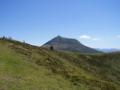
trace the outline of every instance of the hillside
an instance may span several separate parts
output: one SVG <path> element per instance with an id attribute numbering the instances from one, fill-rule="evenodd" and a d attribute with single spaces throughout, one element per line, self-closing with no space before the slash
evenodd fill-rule
<path id="1" fill-rule="evenodd" d="M 79 52 L 84 53 L 100 53 L 98 51 L 92 48 L 86 46 L 82 44 L 77 40 L 75 39 L 67 38 L 59 36 L 58 36 L 54 38 L 43 45 L 43 47 L 48 48 L 52 47 L 50 46 L 54 47 L 55 50 L 59 50 L 62 51 L 60 50 L 65 51 Z"/>
<path id="2" fill-rule="evenodd" d="M 84 54 L 69 52 L 59 52 L 54 50 L 54 51 L 44 48 L 42 48 L 19 42 L 14 40 L 4 39 L 0 39 L 0 90 L 119 90 L 120 86 L 120 53 L 100 54 L 88 55 L 90 54 Z"/>

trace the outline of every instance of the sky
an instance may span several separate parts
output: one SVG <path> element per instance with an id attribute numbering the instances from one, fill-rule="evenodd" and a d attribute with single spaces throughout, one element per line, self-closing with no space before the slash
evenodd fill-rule
<path id="1" fill-rule="evenodd" d="M 0 0 L 0 36 L 4 36 L 11 37 L 17 40 L 23 41 L 24 40 L 28 43 L 39 46 L 58 35 L 63 36 L 63 37 L 74 38 L 78 40 L 82 43 L 90 47 L 97 48 L 120 48 L 120 0 Z"/>

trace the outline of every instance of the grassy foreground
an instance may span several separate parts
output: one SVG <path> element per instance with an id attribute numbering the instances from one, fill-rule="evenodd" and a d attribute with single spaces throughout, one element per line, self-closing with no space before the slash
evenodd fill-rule
<path id="1" fill-rule="evenodd" d="M 78 53 L 64 52 L 51 51 L 47 49 L 37 47 L 29 45 L 30 44 L 21 43 L 17 41 L 5 39 L 3 41 L 1 38 L 0 43 L 0 90 L 119 90 L 120 88 L 120 53 L 103 54 L 91 55 L 83 55 Z"/>

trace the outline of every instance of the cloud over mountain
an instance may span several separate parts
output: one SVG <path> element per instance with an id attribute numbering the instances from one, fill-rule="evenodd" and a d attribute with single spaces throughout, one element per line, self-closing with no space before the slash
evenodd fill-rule
<path id="1" fill-rule="evenodd" d="M 82 35 L 78 38 L 81 40 L 85 40 L 96 41 L 100 40 L 100 38 L 93 37 L 88 35 Z"/>

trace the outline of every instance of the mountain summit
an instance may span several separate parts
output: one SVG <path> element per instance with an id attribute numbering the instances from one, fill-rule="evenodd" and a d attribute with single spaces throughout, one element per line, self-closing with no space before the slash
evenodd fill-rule
<path id="1" fill-rule="evenodd" d="M 97 53 L 98 51 L 89 47 L 86 46 L 82 44 L 77 40 L 75 39 L 67 38 L 59 36 L 58 36 L 54 38 L 43 45 L 43 47 L 48 48 L 52 47 L 56 50 L 69 51 L 75 52 L 88 53 Z"/>

